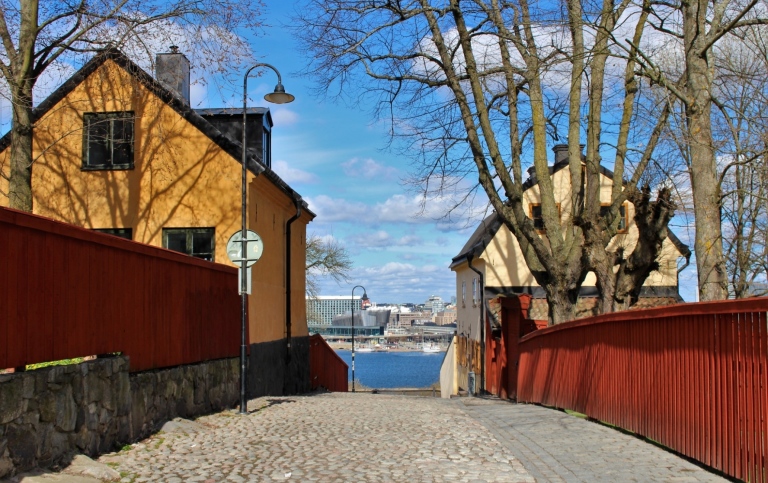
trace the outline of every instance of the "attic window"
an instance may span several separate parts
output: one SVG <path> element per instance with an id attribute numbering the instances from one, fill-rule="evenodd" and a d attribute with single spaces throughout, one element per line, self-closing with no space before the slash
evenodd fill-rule
<path id="1" fill-rule="evenodd" d="M 134 124 L 135 116 L 133 112 L 127 111 L 125 112 L 93 113 L 85 113 L 83 117 L 84 122 L 83 169 L 88 170 L 103 170 L 132 169 L 134 165 L 133 155 L 134 133 Z"/>
<path id="2" fill-rule="evenodd" d="M 546 232 L 545 226 L 542 213 L 542 208 L 540 203 L 531 203 L 529 206 L 529 215 L 534 224 L 536 231 L 541 234 Z M 558 211 L 558 218 L 562 214 L 560 213 L 561 207 L 560 202 L 556 204 Z"/>
<path id="3" fill-rule="evenodd" d="M 619 211 L 619 218 L 620 218 L 618 226 L 617 233 L 627 233 L 627 217 L 626 202 L 620 206 Z M 610 205 L 606 204 L 601 206 L 600 211 L 600 217 L 607 217 Z"/>

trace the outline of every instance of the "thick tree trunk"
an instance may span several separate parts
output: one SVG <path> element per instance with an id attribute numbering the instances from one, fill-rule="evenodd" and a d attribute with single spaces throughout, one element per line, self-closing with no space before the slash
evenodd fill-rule
<path id="1" fill-rule="evenodd" d="M 32 144 L 33 138 L 31 85 L 29 88 L 19 89 L 14 99 L 13 110 L 13 125 L 12 129 L 10 158 L 11 172 L 9 183 L 9 207 L 29 212 L 33 211 L 32 182 Z"/>
<path id="2" fill-rule="evenodd" d="M 576 288 L 568 288 L 562 283 L 555 282 L 552 286 L 544 286 L 547 295 L 549 324 L 554 325 L 576 319 L 576 305 L 578 301 L 578 293 L 580 284 L 577 284 Z"/>
<path id="3" fill-rule="evenodd" d="M 707 3 L 703 0 L 693 0 L 684 9 L 684 33 L 686 48 L 686 89 L 688 97 L 686 104 L 686 111 L 691 160 L 690 165 L 695 221 L 695 250 L 698 274 L 700 300 L 718 300 L 727 298 L 727 275 L 723 250 L 721 223 L 720 187 L 718 178 L 711 124 L 713 73 L 708 58 L 705 14 Z"/>

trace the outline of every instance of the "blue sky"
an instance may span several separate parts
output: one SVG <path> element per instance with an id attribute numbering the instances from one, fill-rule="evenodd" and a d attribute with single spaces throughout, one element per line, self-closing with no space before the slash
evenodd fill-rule
<path id="1" fill-rule="evenodd" d="M 264 35 L 254 40 L 254 49 L 262 61 L 272 64 L 280 70 L 287 90 L 296 96 L 296 101 L 284 107 L 270 106 L 275 118 L 273 157 L 275 170 L 308 200 L 318 217 L 308 228 L 309 233 L 336 238 L 347 248 L 355 263 L 349 286 L 340 287 L 332 281 L 322 284 L 322 295 L 346 295 L 355 284 L 363 284 L 374 302 L 422 302 L 432 293 L 449 300 L 455 293 L 455 276 L 448 268 L 451 258 L 457 255 L 482 215 L 468 226 L 464 221 L 453 225 L 435 221 L 442 214 L 440 206 L 427 206 L 428 215 L 419 217 L 415 195 L 407 191 L 400 181 L 408 174 L 409 160 L 386 149 L 388 139 L 385 128 L 375 124 L 368 106 L 349 107 L 314 97 L 311 92 L 312 80 L 297 75 L 307 63 L 288 27 L 295 2 L 270 0 L 267 4 Z M 695 263 L 693 259 L 691 265 L 681 274 L 680 287 L 683 298 L 689 302 L 695 299 L 696 284 Z M 259 99 L 274 87 L 274 74 L 268 72 L 254 83 L 252 99 Z M 685 243 L 689 238 L 689 233 L 680 225 L 673 229 Z"/>
<path id="2" fill-rule="evenodd" d="M 481 218 L 450 223 L 440 219 L 444 212 L 444 204 L 437 202 L 427 203 L 426 212 L 420 215 L 419 195 L 407 190 L 402 181 L 408 174 L 410 159 L 387 149 L 388 136 L 385 127 L 375 122 L 369 105 L 347 106 L 317 97 L 312 93 L 313 81 L 298 74 L 308 62 L 286 25 L 290 22 L 295 1 L 266 0 L 263 34 L 250 40 L 258 60 L 274 66 L 280 71 L 285 89 L 297 97 L 293 103 L 280 106 L 268 104 L 262 97 L 276 85 L 276 77 L 270 69 L 249 81 L 249 106 L 265 106 L 271 109 L 275 125 L 273 131 L 273 169 L 305 199 L 318 217 L 308 227 L 308 234 L 334 238 L 348 251 L 354 263 L 349 283 L 340 285 L 330 279 L 320 282 L 321 295 L 348 295 L 354 285 L 363 285 L 374 303 L 422 303 L 431 295 L 438 295 L 449 301 L 455 294 L 455 277 L 448 267 L 453 256 L 457 255 Z M 237 92 L 227 99 L 222 99 L 219 90 L 210 85 L 207 89 L 199 85 L 192 88 L 192 107 L 240 106 L 242 93 Z M 695 262 L 681 276 L 681 295 L 690 302 L 695 296 Z M 3 132 L 8 130 L 9 110 L 5 104 L 0 111 Z M 36 89 L 36 101 L 42 100 L 48 94 Z M 676 233 L 685 243 L 690 237 L 675 228 Z M 235 77 L 242 80 L 242 72 Z"/>
<path id="3" fill-rule="evenodd" d="M 474 227 L 463 224 L 452 226 L 439 222 L 440 206 L 428 206 L 426 215 L 418 216 L 419 207 L 417 195 L 407 191 L 400 181 L 407 176 L 409 160 L 386 149 L 388 139 L 385 128 L 375 123 L 368 106 L 352 107 L 318 98 L 311 93 L 313 81 L 298 74 L 309 61 L 302 57 L 296 42 L 286 26 L 293 12 L 293 1 L 268 1 L 263 35 L 253 40 L 253 47 L 259 60 L 273 65 L 280 71 L 286 90 L 297 97 L 293 103 L 282 106 L 270 105 L 262 100 L 263 95 L 274 88 L 276 77 L 271 71 L 265 71 L 262 77 L 249 81 L 249 93 L 254 105 L 268 105 L 272 111 L 275 123 L 273 134 L 273 169 L 306 199 L 317 218 L 308 227 L 308 234 L 334 238 L 347 249 L 354 262 L 349 284 L 340 286 L 330 279 L 321 283 L 321 295 L 347 295 L 354 285 L 363 285 L 372 301 L 378 303 L 422 303 L 431 295 L 439 295 L 448 301 L 455 293 L 455 277 L 448 267 L 453 256 L 457 255 Z"/>

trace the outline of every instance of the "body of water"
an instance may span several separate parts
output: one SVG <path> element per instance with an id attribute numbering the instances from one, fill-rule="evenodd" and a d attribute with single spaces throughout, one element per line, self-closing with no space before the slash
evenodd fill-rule
<path id="1" fill-rule="evenodd" d="M 426 388 L 438 382 L 440 369 L 445 353 L 401 352 L 355 352 L 355 378 L 358 383 L 370 388 L 378 389 L 391 388 Z M 337 354 L 348 364 L 350 381 L 352 376 L 351 357 L 351 350 L 336 350 Z"/>

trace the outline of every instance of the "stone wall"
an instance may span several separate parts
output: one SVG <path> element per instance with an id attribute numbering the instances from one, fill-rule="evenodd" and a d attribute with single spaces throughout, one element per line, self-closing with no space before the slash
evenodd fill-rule
<path id="1" fill-rule="evenodd" d="M 237 357 L 160 370 L 129 374 L 129 358 L 121 356 L 91 360 L 75 365 L 58 366 L 11 374 L 0 374 L 0 478 L 36 467 L 49 467 L 66 464 L 73 452 L 94 455 L 111 450 L 118 446 L 144 438 L 156 430 L 162 423 L 175 417 L 192 417 L 235 406 L 239 400 L 239 366 Z"/>

